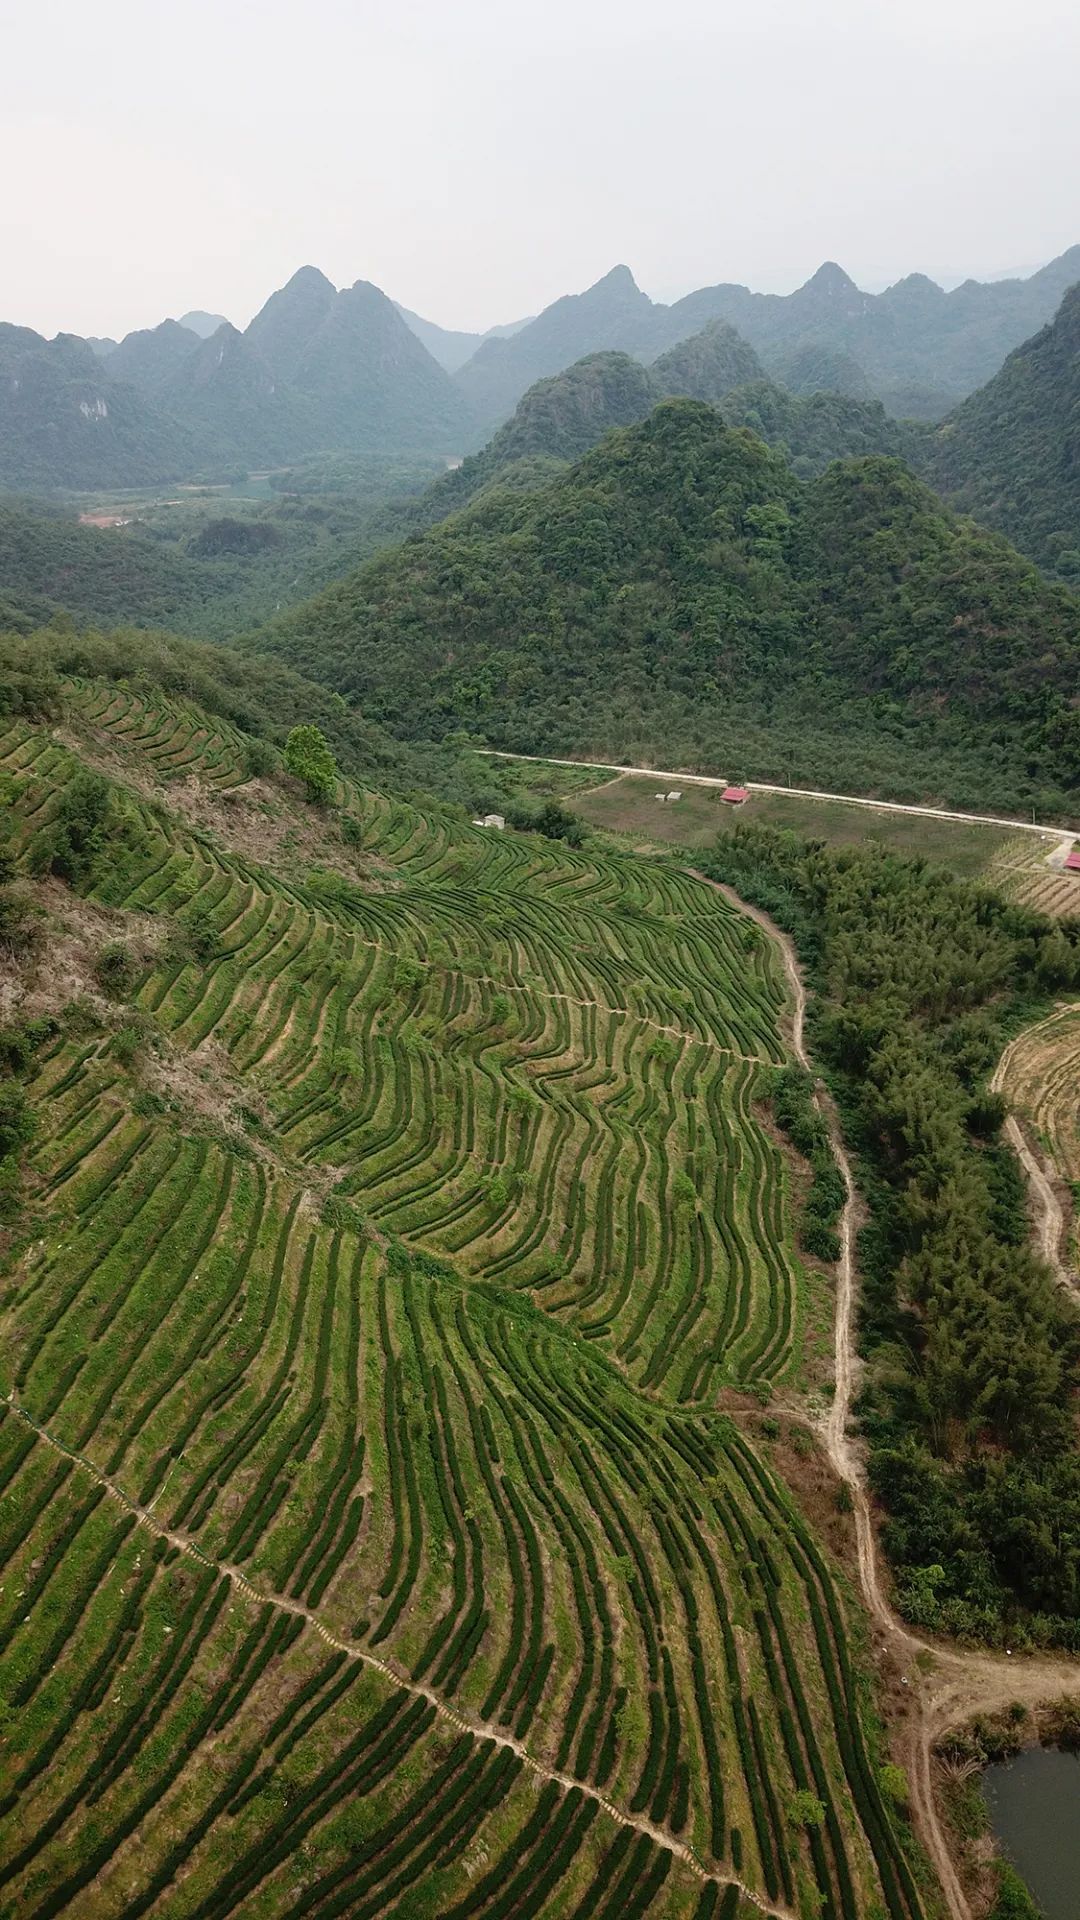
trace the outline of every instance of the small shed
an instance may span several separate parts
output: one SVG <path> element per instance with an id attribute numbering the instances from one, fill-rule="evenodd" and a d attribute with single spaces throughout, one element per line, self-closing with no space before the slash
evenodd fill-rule
<path id="1" fill-rule="evenodd" d="M 745 786 L 733 786 L 725 787 L 721 795 L 722 801 L 734 805 L 743 805 L 749 797 L 749 791 Z"/>
<path id="2" fill-rule="evenodd" d="M 682 790 L 669 790 L 666 796 L 667 802 L 676 802 L 682 799 Z"/>
<path id="3" fill-rule="evenodd" d="M 1065 863 L 1066 870 L 1080 872 L 1080 848 L 1074 847 L 1067 857 Z"/>
<path id="4" fill-rule="evenodd" d="M 489 813 L 481 817 L 474 817 L 472 824 L 477 826 L 501 830 L 505 829 L 505 817 L 497 813 Z"/>

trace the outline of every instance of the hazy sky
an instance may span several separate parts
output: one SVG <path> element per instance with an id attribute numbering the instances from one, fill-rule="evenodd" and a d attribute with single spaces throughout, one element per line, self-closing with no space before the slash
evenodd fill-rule
<path id="1" fill-rule="evenodd" d="M 1037 265 L 1080 238 L 1080 10 L 1074 0 L 618 0 L 126 0 L 0 0 L 0 317 L 43 329 L 117 335 L 196 305 L 223 312 L 241 324 L 298 265 L 312 261 L 340 285 L 362 276 L 442 324 L 478 328 L 534 310 L 625 260 L 645 289 L 663 298 L 722 279 L 785 290 L 834 257 L 865 285 L 881 285 L 912 269 L 955 275 Z"/>

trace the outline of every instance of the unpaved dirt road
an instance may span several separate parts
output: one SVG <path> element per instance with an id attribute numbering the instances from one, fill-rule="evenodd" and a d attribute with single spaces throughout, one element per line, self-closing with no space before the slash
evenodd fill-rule
<path id="1" fill-rule="evenodd" d="M 1034 1233 L 1038 1250 L 1064 1288 L 1080 1303 L 1080 1276 L 1069 1268 L 1063 1256 L 1067 1233 L 1066 1217 L 1053 1183 L 1053 1169 L 1046 1166 L 1030 1143 L 1016 1116 L 1010 1112 L 1005 1123 L 1006 1133 L 1024 1169 L 1033 1205 Z M 1006 1092 L 1013 1059 L 1018 1049 L 1042 1031 L 1056 1025 L 1065 1014 L 1080 1012 L 1080 1002 L 1058 1008 L 1042 1022 L 1026 1029 L 1005 1048 L 991 1081 L 992 1091 Z"/>
<path id="2" fill-rule="evenodd" d="M 909 1780 L 912 1810 L 919 1835 L 939 1877 L 952 1920 L 973 1919 L 940 1823 L 934 1789 L 933 1745 L 949 1729 L 980 1713 L 998 1711 L 1017 1700 L 1030 1708 L 1080 1694 L 1080 1662 L 1061 1657 L 1015 1657 L 968 1651 L 924 1640 L 907 1628 L 892 1609 L 882 1575 L 863 1460 L 849 1427 L 858 1374 L 856 1339 L 857 1291 L 854 1246 L 859 1204 L 851 1167 L 831 1101 L 819 1082 L 814 1096 L 827 1125 L 847 1195 L 840 1223 L 841 1256 L 838 1265 L 834 1317 L 834 1397 L 820 1429 L 833 1470 L 850 1491 L 855 1527 L 859 1579 L 865 1604 L 885 1650 L 891 1654 L 912 1694 L 915 1709 L 899 1737 L 899 1753 Z M 795 1056 L 807 1072 L 813 1072 L 804 1041 L 806 993 L 793 943 L 770 918 L 721 884 L 717 890 L 767 932 L 780 952 L 792 1002 L 790 1039 Z M 1054 1247 L 1052 1263 L 1060 1269 L 1060 1210 L 1052 1188 L 1029 1151 L 1014 1121 L 1020 1155 L 1030 1182 L 1038 1250 Z"/>
<path id="3" fill-rule="evenodd" d="M 1065 827 L 920 805 L 879 800 L 860 796 L 760 782 L 743 782 L 750 793 L 767 793 L 811 800 L 825 800 L 881 812 L 989 826 L 1037 834 L 1048 840 L 1072 845 L 1077 836 Z M 665 781 L 680 781 L 715 789 L 728 787 L 730 781 L 723 777 L 598 761 L 527 755 L 480 747 L 477 751 L 487 757 L 610 773 L 615 776 L 634 775 Z"/>

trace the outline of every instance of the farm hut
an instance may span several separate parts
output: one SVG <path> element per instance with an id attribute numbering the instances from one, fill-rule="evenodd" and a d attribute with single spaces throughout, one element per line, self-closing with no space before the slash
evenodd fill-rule
<path id="1" fill-rule="evenodd" d="M 1080 872 L 1080 848 L 1074 847 L 1067 857 L 1065 863 L 1065 868 L 1070 871 Z"/>
<path id="2" fill-rule="evenodd" d="M 505 826 L 505 817 L 497 813 L 489 813 L 481 817 L 474 817 L 472 824 L 482 827 L 503 830 Z"/>
<path id="3" fill-rule="evenodd" d="M 749 797 L 749 791 L 746 787 L 733 785 L 725 788 L 721 795 L 722 801 L 734 805 L 743 805 Z"/>
<path id="4" fill-rule="evenodd" d="M 681 790 L 669 790 L 666 796 L 667 802 L 676 802 L 681 800 L 682 796 Z"/>

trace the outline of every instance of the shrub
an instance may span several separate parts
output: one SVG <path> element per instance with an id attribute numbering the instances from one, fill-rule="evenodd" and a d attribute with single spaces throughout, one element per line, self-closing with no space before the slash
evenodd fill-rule
<path id="1" fill-rule="evenodd" d="M 127 998 L 134 980 L 135 970 L 133 957 L 129 948 L 122 940 L 108 942 L 100 951 L 95 962 L 95 975 L 100 985 L 109 998 L 119 1000 Z"/>
<path id="2" fill-rule="evenodd" d="M 38 875 L 53 873 L 75 887 L 86 887 L 93 879 L 105 844 L 111 812 L 111 796 L 108 784 L 103 777 L 85 769 L 75 774 L 62 794 L 52 827 L 35 845 L 30 857 L 31 870 Z"/>
<path id="3" fill-rule="evenodd" d="M 332 800 L 336 789 L 337 767 L 334 757 L 320 728 L 312 723 L 293 727 L 286 741 L 284 759 L 287 770 L 304 784 L 308 798 L 318 805 L 325 806 Z"/>

